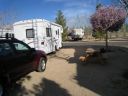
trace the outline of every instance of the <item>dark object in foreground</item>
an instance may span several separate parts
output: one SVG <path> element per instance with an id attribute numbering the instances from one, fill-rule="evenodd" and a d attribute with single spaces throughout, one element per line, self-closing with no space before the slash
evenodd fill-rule
<path id="1" fill-rule="evenodd" d="M 0 41 L 0 96 L 6 95 L 9 88 L 12 84 L 14 82 L 20 78 L 21 77 L 33 71 L 37 71 L 41 72 L 45 70 L 46 68 L 47 57 L 45 53 L 45 52 L 38 50 L 33 49 L 35 48 L 30 48 L 28 45 L 23 42 L 18 40 L 13 37 L 14 38 L 10 38 L 7 36 L 9 38 L 1 38 Z"/>
<path id="2" fill-rule="evenodd" d="M 100 53 L 105 53 L 106 51 L 106 49 L 104 48 L 100 48 Z"/>
<path id="3" fill-rule="evenodd" d="M 123 77 L 128 80 L 128 70 L 125 70 L 127 71 L 123 73 Z"/>

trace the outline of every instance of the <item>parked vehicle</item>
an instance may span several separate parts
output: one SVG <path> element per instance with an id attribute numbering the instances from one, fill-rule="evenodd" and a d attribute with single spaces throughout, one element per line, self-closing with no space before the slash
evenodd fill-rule
<path id="1" fill-rule="evenodd" d="M 33 48 L 35 48 L 39 50 L 43 50 L 47 53 L 50 53 L 55 51 L 62 47 L 62 37 L 61 35 L 63 31 L 62 26 L 58 24 L 42 19 L 34 19 L 30 20 L 27 20 L 21 21 L 14 23 L 13 28 L 14 26 L 14 31 L 15 37 L 24 42 L 28 44 Z"/>
<path id="2" fill-rule="evenodd" d="M 9 86 L 18 79 L 23 76 L 33 71 L 43 72 L 46 69 L 47 57 L 44 51 L 36 50 L 35 49 L 30 47 L 25 43 L 21 41 L 14 38 L 14 35 L 10 35 L 6 35 L 6 39 L 2 37 L 0 39 L 0 96 L 4 96 L 1 94 L 3 94 L 7 91 Z M 9 37 L 11 36 L 11 38 Z"/>
<path id="3" fill-rule="evenodd" d="M 71 33 L 70 34 L 71 38 L 74 40 L 82 40 L 84 35 L 84 30 L 82 29 L 73 29 Z"/>

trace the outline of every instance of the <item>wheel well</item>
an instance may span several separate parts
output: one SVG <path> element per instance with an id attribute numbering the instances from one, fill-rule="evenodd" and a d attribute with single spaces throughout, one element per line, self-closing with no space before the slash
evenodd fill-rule
<path id="1" fill-rule="evenodd" d="M 45 59 L 46 64 L 47 62 L 47 58 L 45 56 L 41 56 Z"/>

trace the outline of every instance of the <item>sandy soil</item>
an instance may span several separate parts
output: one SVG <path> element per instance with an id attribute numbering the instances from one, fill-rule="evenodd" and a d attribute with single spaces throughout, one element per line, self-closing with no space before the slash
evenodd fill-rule
<path id="1" fill-rule="evenodd" d="M 104 64 L 99 63 L 97 57 L 95 57 L 88 61 L 87 63 L 79 61 L 79 56 L 85 55 L 85 47 L 74 47 L 72 48 L 64 48 L 59 51 L 55 54 L 52 54 L 47 57 L 49 57 L 46 71 L 42 73 L 34 72 L 31 73 L 17 82 L 17 83 L 14 87 L 11 93 L 11 96 L 128 96 L 128 80 L 126 79 L 122 76 L 123 72 L 128 69 L 127 63 L 128 57 L 128 50 L 127 48 L 115 47 L 111 47 L 112 51 L 110 52 L 104 53 L 103 55 L 105 62 Z M 92 46 L 92 48 L 99 48 L 103 46 L 101 46 Z"/>

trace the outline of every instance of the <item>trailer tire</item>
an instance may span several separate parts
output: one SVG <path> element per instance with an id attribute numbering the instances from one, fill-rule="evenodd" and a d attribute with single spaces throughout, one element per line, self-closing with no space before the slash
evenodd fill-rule
<path id="1" fill-rule="evenodd" d="M 41 57 L 39 61 L 38 67 L 37 71 L 40 72 L 44 72 L 46 68 L 46 61 L 44 57 Z"/>
<path id="2" fill-rule="evenodd" d="M 74 41 L 77 41 L 79 39 L 75 38 L 74 37 Z"/>
<path id="3" fill-rule="evenodd" d="M 58 51 L 59 49 L 58 50 L 56 45 L 55 47 L 55 51 Z"/>

